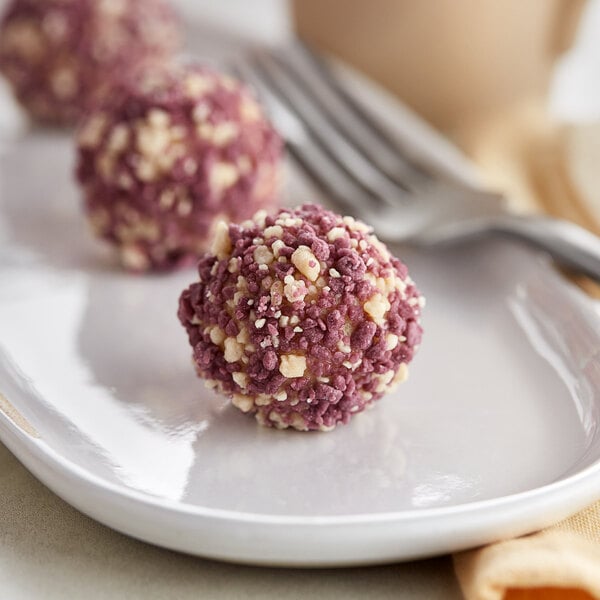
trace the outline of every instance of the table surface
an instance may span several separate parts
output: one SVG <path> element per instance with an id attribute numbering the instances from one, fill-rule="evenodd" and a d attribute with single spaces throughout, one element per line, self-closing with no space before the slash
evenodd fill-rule
<path id="1" fill-rule="evenodd" d="M 162 549 L 128 538 L 93 521 L 68 505 L 32 477 L 0 443 L 0 587 L 3 597 L 18 600 L 41 598 L 49 600 L 84 596 L 89 600 L 120 597 L 132 599 L 175 598 L 276 598 L 280 599 L 303 598 L 317 595 L 321 598 L 376 598 L 450 600 L 461 598 L 449 557 L 409 563 L 367 568 L 311 570 L 275 569 L 231 565 L 184 555 Z M 259 23 L 262 35 L 273 38 L 286 26 L 285 4 L 279 0 L 262 0 L 252 3 L 253 19 L 248 19 L 247 5 L 241 0 L 220 3 L 204 0 L 176 0 L 188 13 L 191 9 L 207 21 L 213 19 L 219 24 L 232 23 L 232 15 L 237 15 L 237 26 L 248 34 L 248 23 Z M 262 10 L 263 18 L 256 17 Z"/>

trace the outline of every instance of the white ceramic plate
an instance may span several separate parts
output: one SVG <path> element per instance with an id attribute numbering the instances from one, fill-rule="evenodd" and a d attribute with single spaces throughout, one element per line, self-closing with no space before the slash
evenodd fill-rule
<path id="1" fill-rule="evenodd" d="M 55 133 L 27 132 L 2 145 L 0 163 L 0 438 L 32 473 L 72 505 L 113 528 L 149 542 L 203 556 L 259 564 L 308 566 L 364 564 L 413 558 L 457 550 L 532 531 L 574 512 L 600 495 L 600 442 L 598 438 L 600 324 L 590 302 L 558 276 L 542 257 L 518 247 L 492 241 L 441 252 L 400 251 L 428 300 L 424 322 L 426 334 L 408 383 L 347 426 L 323 435 L 266 430 L 205 390 L 190 366 L 190 348 L 175 315 L 178 294 L 196 276 L 193 270 L 166 276 L 134 277 L 114 269 L 104 250 L 90 238 L 79 211 L 77 191 L 71 181 L 72 153 L 69 138 Z M 365 87 L 363 91 L 395 127 L 409 129 L 457 176 L 468 177 L 468 168 L 410 116 Z M 291 186 L 291 201 L 310 200 L 299 183 Z"/>

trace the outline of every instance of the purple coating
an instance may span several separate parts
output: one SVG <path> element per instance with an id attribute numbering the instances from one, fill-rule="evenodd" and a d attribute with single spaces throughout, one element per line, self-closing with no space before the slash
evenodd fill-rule
<path id="1" fill-rule="evenodd" d="M 292 210 L 282 210 L 271 216 L 258 215 L 253 221 L 228 226 L 215 251 L 204 255 L 198 266 L 199 280 L 188 287 L 180 297 L 178 316 L 187 332 L 198 374 L 223 393 L 233 398 L 234 404 L 246 412 L 253 413 L 262 425 L 305 430 L 329 430 L 339 423 L 347 423 L 353 414 L 363 410 L 406 376 L 406 369 L 421 341 L 420 312 L 424 302 L 402 262 L 396 258 L 360 223 L 311 204 Z M 306 365 L 291 377 L 282 372 L 290 356 Z M 308 259 L 301 267 L 311 276 L 304 275 L 292 260 L 300 247 Z M 295 291 L 298 286 L 301 290 L 296 300 Z"/>
<path id="2" fill-rule="evenodd" d="M 0 22 L 0 70 L 9 81 L 18 100 L 35 120 L 62 125 L 74 124 L 92 101 L 111 91 L 110 81 L 115 77 L 127 78 L 142 65 L 170 59 L 182 44 L 178 21 L 169 3 L 162 0 L 12 0 Z"/>
<path id="3" fill-rule="evenodd" d="M 118 247 L 123 265 L 132 271 L 165 270 L 195 263 L 209 243 L 216 219 L 243 220 L 260 208 L 271 208 L 276 204 L 279 185 L 282 142 L 248 89 L 238 81 L 203 66 L 174 64 L 166 68 L 148 70 L 116 87 L 109 98 L 100 103 L 88 114 L 79 128 L 77 177 L 83 188 L 88 216 L 97 235 Z"/>

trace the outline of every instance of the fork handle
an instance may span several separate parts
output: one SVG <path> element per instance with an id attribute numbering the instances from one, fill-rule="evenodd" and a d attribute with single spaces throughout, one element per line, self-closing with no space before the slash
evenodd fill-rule
<path id="1" fill-rule="evenodd" d="M 544 216 L 503 215 L 490 220 L 489 229 L 496 233 L 518 239 L 546 251 L 560 264 L 588 276 L 596 281 L 600 282 L 600 238 L 587 230 L 573 223 L 562 220 Z"/>

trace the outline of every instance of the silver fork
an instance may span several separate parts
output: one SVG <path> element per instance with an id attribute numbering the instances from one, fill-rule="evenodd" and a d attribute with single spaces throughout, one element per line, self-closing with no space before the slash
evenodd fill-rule
<path id="1" fill-rule="evenodd" d="M 336 207 L 371 224 L 379 237 L 388 242 L 408 242 L 423 245 L 435 245 L 471 239 L 487 234 L 498 234 L 515 238 L 547 251 L 557 262 L 600 281 L 600 238 L 572 223 L 543 216 L 524 216 L 510 213 L 501 194 L 461 183 L 447 176 L 432 162 L 416 156 L 408 141 L 404 144 L 391 137 L 352 96 L 341 81 L 320 57 L 298 41 L 276 49 L 256 49 L 235 61 L 233 71 L 255 88 L 285 140 L 293 158 Z"/>

